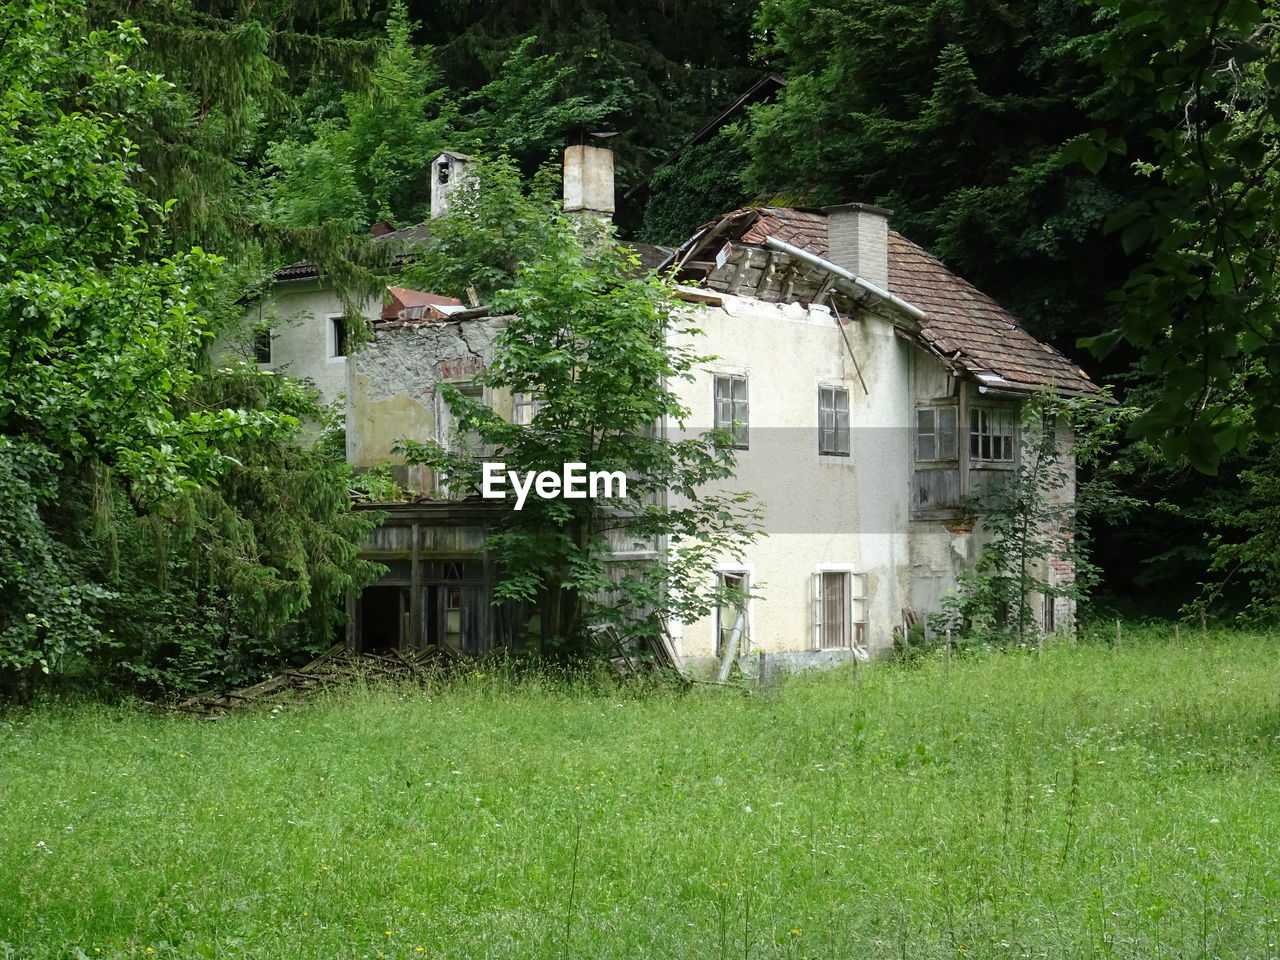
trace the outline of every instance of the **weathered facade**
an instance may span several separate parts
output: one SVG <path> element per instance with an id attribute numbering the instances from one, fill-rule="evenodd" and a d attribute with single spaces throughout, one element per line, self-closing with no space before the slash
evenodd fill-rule
<path id="1" fill-rule="evenodd" d="M 1020 405 L 1046 387 L 1069 397 L 1098 392 L 1078 366 L 1024 332 L 1002 308 L 889 227 L 887 210 L 851 203 L 822 210 L 747 207 L 706 224 L 677 251 L 644 250 L 649 264 L 668 264 L 702 335 L 697 350 L 717 357 L 692 381 L 672 385 L 692 412 L 688 429 L 728 428 L 734 432 L 739 467 L 731 487 L 755 492 L 764 508 L 767 535 L 744 556 L 722 556 L 706 576 L 753 598 L 700 622 L 670 624 L 675 648 L 688 662 L 716 662 L 737 625 L 740 655 L 763 651 L 799 666 L 888 649 L 896 629 L 937 609 L 961 570 L 976 559 L 981 537 L 963 508 L 966 498 L 1015 471 L 1021 452 Z M 473 654 L 514 642 L 535 611 L 493 607 L 489 601 L 496 574 L 483 546 L 503 504 L 445 501 L 396 505 L 366 552 L 390 567 L 383 581 L 352 602 L 351 644 L 359 646 L 442 644 Z M 374 342 L 343 361 L 348 458 L 362 468 L 393 461 L 398 438 L 452 440 L 454 425 L 438 391 L 444 382 L 475 390 L 497 413 L 520 423 L 533 414 L 530 399 L 488 392 L 473 382 L 492 360 L 495 337 L 505 324 L 520 321 L 472 310 L 417 304 L 384 321 L 370 304 Z M 304 308 L 314 317 L 327 315 L 320 291 L 293 291 L 284 277 L 276 310 Z M 579 170 L 570 195 L 591 215 L 602 215 L 599 183 Z M 425 495 L 441 495 L 434 477 L 421 468 L 399 467 L 398 479 Z M 1051 629 L 1070 621 L 1070 605 L 1060 599 L 1044 602 L 1042 624 Z M 1053 565 L 1039 573 L 1051 582 L 1072 575 L 1068 567 Z M 1057 494 L 1067 501 L 1075 494 L 1070 481 Z"/>

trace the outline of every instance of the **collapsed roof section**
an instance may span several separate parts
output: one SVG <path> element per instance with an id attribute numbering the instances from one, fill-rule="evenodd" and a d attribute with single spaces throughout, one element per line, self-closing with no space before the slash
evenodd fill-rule
<path id="1" fill-rule="evenodd" d="M 886 229 L 880 258 L 887 257 L 884 286 L 864 279 L 880 271 L 836 262 L 830 257 L 830 217 L 827 210 L 763 207 L 738 209 L 701 227 L 675 254 L 677 281 L 774 302 L 839 303 L 873 311 L 895 325 L 899 332 L 937 356 L 946 365 L 991 389 L 1030 393 L 1047 386 L 1066 396 L 1094 396 L 1099 389 L 1081 368 L 1051 346 L 1035 339 L 998 303 L 946 268 L 940 261 L 898 233 Z M 860 209 L 884 216 L 888 212 L 865 206 Z"/>

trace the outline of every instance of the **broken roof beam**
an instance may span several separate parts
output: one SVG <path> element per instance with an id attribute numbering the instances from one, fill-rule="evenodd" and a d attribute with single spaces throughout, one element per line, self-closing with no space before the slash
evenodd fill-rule
<path id="1" fill-rule="evenodd" d="M 780 240 L 772 236 L 767 236 L 764 241 L 765 247 L 775 250 L 818 269 L 826 271 L 838 278 L 859 288 L 862 292 L 890 305 L 898 311 L 906 314 L 918 322 L 927 321 L 927 316 L 923 311 L 899 297 L 855 275 L 849 271 L 819 256 Z"/>

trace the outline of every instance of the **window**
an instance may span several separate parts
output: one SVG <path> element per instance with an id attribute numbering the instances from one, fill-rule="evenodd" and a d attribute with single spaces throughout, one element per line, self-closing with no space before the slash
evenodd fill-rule
<path id="1" fill-rule="evenodd" d="M 1014 459 L 1014 416 L 1011 410 L 984 408 L 972 408 L 970 412 L 970 459 L 975 460 L 1012 463 Z"/>
<path id="2" fill-rule="evenodd" d="M 731 644 L 735 630 L 739 631 L 736 651 L 740 655 L 746 654 L 750 648 L 748 609 L 748 573 L 741 571 L 725 571 L 717 574 L 718 585 L 721 589 L 722 596 L 716 611 L 716 639 L 715 656 L 721 657 Z"/>
<path id="3" fill-rule="evenodd" d="M 254 338 L 253 346 L 255 361 L 260 364 L 270 364 L 272 360 L 272 338 L 270 329 L 256 331 Z"/>
<path id="4" fill-rule="evenodd" d="M 749 410 L 747 386 L 747 377 L 739 375 L 717 375 L 714 379 L 714 427 L 718 430 L 724 430 L 731 435 L 733 448 L 748 449 Z"/>
<path id="5" fill-rule="evenodd" d="M 819 451 L 820 455 L 849 456 L 850 451 L 849 395 L 846 389 L 839 387 L 819 387 Z"/>
<path id="6" fill-rule="evenodd" d="M 345 321 L 342 316 L 332 316 L 330 320 L 330 358 L 346 357 L 347 353 L 347 330 Z"/>
<path id="7" fill-rule="evenodd" d="M 814 646 L 819 649 L 844 649 L 863 646 L 865 642 L 866 622 L 865 575 L 846 571 L 825 571 L 813 574 L 814 610 Z"/>
<path id="8" fill-rule="evenodd" d="M 516 392 L 512 396 L 512 417 L 511 422 L 516 425 L 530 425 L 542 407 L 542 401 L 529 393 Z"/>
<path id="9" fill-rule="evenodd" d="M 924 462 L 956 460 L 958 456 L 957 433 L 957 410 L 955 406 L 940 406 L 916 409 L 916 460 Z"/>

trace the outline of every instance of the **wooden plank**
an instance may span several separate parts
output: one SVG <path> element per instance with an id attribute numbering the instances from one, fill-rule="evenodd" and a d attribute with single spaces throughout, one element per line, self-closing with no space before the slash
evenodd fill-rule
<path id="1" fill-rule="evenodd" d="M 724 301 L 722 297 L 691 288 L 677 287 L 671 295 L 676 299 L 687 302 L 700 303 L 717 307 L 723 306 Z"/>

